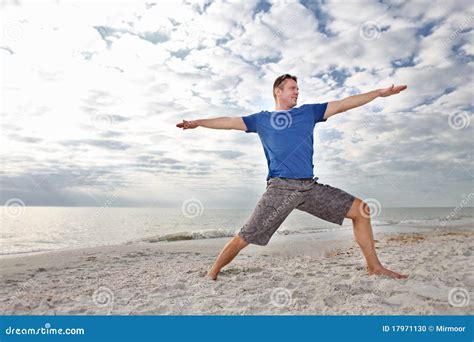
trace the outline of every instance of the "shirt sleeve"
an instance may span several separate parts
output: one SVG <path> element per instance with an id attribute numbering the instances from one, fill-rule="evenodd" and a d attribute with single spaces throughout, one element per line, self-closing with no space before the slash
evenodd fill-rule
<path id="1" fill-rule="evenodd" d="M 308 107 L 313 115 L 314 117 L 314 122 L 315 124 L 319 122 L 324 122 L 328 119 L 324 119 L 324 115 L 326 111 L 328 103 L 326 102 L 327 103 L 309 104 Z"/>
<path id="2" fill-rule="evenodd" d="M 242 117 L 243 120 L 247 128 L 246 133 L 257 133 L 257 132 L 258 117 L 260 113 L 256 113 L 251 115 Z"/>

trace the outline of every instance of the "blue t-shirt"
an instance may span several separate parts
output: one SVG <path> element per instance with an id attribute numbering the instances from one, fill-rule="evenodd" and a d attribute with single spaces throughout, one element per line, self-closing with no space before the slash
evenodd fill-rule
<path id="1" fill-rule="evenodd" d="M 320 104 L 309 104 L 283 111 L 262 111 L 242 118 L 247 128 L 247 133 L 253 132 L 258 134 L 263 146 L 268 166 L 269 173 L 267 179 L 276 177 L 296 179 L 305 178 L 313 178 L 313 132 L 316 123 L 325 121 L 324 116 L 327 107 L 327 103 Z"/>

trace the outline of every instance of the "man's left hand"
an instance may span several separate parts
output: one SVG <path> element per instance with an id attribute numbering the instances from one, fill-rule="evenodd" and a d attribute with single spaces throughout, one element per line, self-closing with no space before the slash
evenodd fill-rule
<path id="1" fill-rule="evenodd" d="M 380 91 L 379 96 L 382 97 L 387 97 L 392 95 L 397 94 L 406 89 L 407 89 L 407 85 L 394 86 L 392 83 L 392 86 L 378 90 Z"/>

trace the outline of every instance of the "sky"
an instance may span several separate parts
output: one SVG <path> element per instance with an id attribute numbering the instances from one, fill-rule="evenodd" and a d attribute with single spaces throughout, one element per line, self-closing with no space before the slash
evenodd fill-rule
<path id="1" fill-rule="evenodd" d="M 272 85 L 275 78 L 284 73 L 296 74 L 300 91 L 298 104 L 321 103 L 397 84 L 407 84 L 409 89 L 395 96 L 377 99 L 366 105 L 331 117 L 327 122 L 316 124 L 314 143 L 314 171 L 320 182 L 343 189 L 362 199 L 375 201 L 386 207 L 446 207 L 474 206 L 473 130 L 474 8 L 469 1 L 225 1 L 133 1 L 55 1 L 51 2 L 3 1 L 0 8 L 1 108 L 1 143 L 0 202 L 5 205 L 16 203 L 28 206 L 128 206 L 179 207 L 193 201 L 204 208 L 253 208 L 266 188 L 267 165 L 258 135 L 240 131 L 198 129 L 182 131 L 174 126 L 179 121 L 224 116 L 243 116 L 274 108 Z"/>

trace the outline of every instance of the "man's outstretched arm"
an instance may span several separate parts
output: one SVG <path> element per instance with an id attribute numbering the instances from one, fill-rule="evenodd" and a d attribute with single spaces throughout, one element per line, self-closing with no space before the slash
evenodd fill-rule
<path id="1" fill-rule="evenodd" d="M 189 129 L 193 129 L 198 127 L 202 127 L 214 129 L 225 129 L 230 130 L 230 129 L 246 131 L 247 129 L 246 125 L 241 117 L 217 117 L 219 118 L 205 119 L 195 120 L 191 121 L 183 120 L 183 122 L 176 125 L 178 128 Z"/>
<path id="2" fill-rule="evenodd" d="M 405 85 L 397 86 L 391 85 L 393 86 L 387 88 L 379 89 L 369 92 L 357 95 L 350 96 L 341 100 L 329 102 L 327 108 L 325 112 L 324 119 L 326 119 L 333 115 L 364 105 L 378 97 L 385 97 L 397 94 L 406 89 L 408 87 Z"/>

